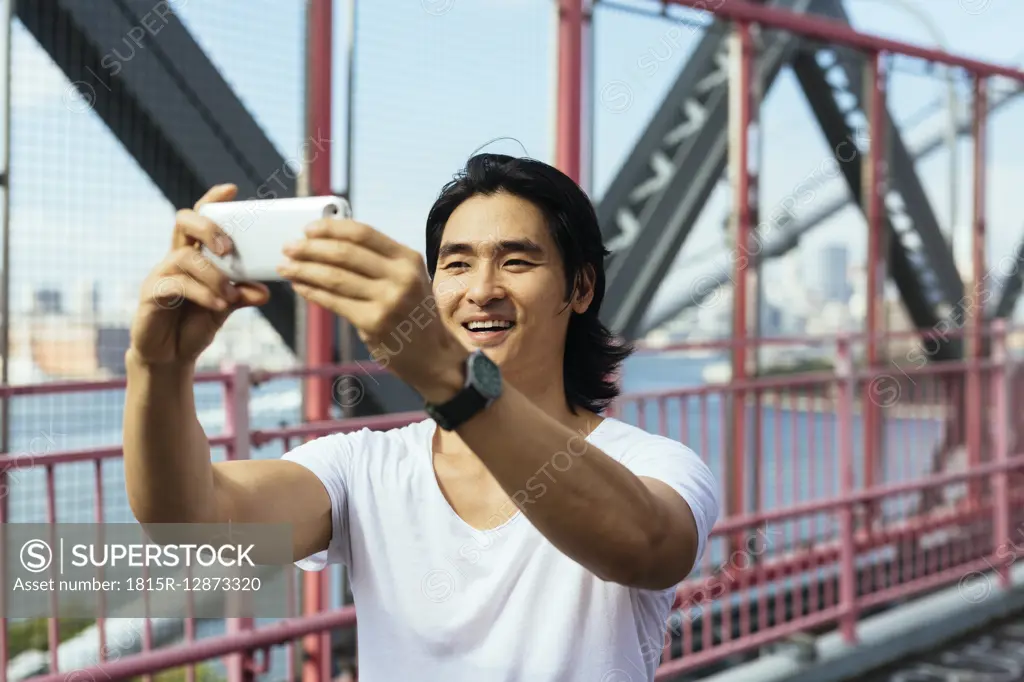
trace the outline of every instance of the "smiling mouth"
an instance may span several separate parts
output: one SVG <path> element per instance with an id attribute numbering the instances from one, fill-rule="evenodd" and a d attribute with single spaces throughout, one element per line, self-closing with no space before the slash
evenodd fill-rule
<path id="1" fill-rule="evenodd" d="M 467 322 L 462 325 L 468 332 L 471 338 L 482 340 L 491 340 L 502 336 L 515 327 L 515 322 L 494 320 L 495 321 L 475 321 Z"/>
<path id="2" fill-rule="evenodd" d="M 503 342 L 508 335 L 511 334 L 515 324 L 507 319 L 489 319 L 485 322 L 473 322 L 463 323 L 462 325 L 469 337 L 475 345 L 483 345 L 487 346 Z"/>

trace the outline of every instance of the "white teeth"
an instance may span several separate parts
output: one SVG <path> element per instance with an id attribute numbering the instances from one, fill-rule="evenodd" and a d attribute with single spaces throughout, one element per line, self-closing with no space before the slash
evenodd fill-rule
<path id="1" fill-rule="evenodd" d="M 511 327 L 512 323 L 508 321 L 472 321 L 467 324 L 468 328 L 472 330 L 501 329 L 506 329 Z"/>

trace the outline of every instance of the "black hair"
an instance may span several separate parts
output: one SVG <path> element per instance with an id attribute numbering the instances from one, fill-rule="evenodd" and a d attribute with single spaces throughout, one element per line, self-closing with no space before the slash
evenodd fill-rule
<path id="1" fill-rule="evenodd" d="M 609 254 L 603 243 L 600 227 L 592 204 L 584 191 L 569 177 L 554 167 L 536 160 L 499 154 L 483 153 L 471 157 L 464 168 L 443 188 L 428 215 L 426 226 L 426 260 L 430 277 L 434 278 L 444 229 L 449 218 L 460 204 L 475 195 L 492 195 L 503 192 L 525 199 L 539 208 L 546 218 L 548 227 L 562 259 L 566 275 L 566 300 L 568 305 L 584 280 L 587 270 L 592 270 L 593 299 L 584 314 L 572 312 L 568 326 L 563 363 L 563 376 L 567 403 L 572 413 L 577 406 L 600 414 L 620 393 L 615 378 L 620 365 L 633 351 L 632 345 L 617 339 L 598 317 L 605 292 L 604 258 Z"/>

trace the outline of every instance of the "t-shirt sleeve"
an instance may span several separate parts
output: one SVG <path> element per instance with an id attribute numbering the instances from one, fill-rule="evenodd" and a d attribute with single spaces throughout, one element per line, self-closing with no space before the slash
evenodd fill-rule
<path id="1" fill-rule="evenodd" d="M 679 442 L 663 437 L 652 437 L 631 447 L 621 461 L 634 475 L 657 479 L 667 484 L 682 496 L 692 511 L 696 524 L 698 536 L 698 546 L 693 568 L 698 566 L 706 547 L 708 535 L 719 517 L 720 509 L 716 480 L 708 467 L 694 451 Z"/>
<path id="2" fill-rule="evenodd" d="M 348 506 L 353 454 L 359 450 L 358 442 L 364 437 L 364 428 L 361 432 L 333 434 L 309 441 L 285 453 L 281 458 L 302 465 L 318 477 L 329 495 L 331 506 L 332 531 L 328 549 L 295 562 L 300 569 L 310 571 L 320 571 L 330 564 L 342 563 L 349 566 L 351 559 L 349 536 Z"/>

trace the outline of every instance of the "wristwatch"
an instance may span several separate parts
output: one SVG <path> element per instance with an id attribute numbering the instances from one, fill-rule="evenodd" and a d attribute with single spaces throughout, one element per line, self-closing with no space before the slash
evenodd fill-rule
<path id="1" fill-rule="evenodd" d="M 425 411 L 443 430 L 453 430 L 485 408 L 501 395 L 502 387 L 502 379 L 499 367 L 480 350 L 471 352 L 466 361 L 466 377 L 464 386 L 454 397 L 442 404 L 425 403 Z"/>

